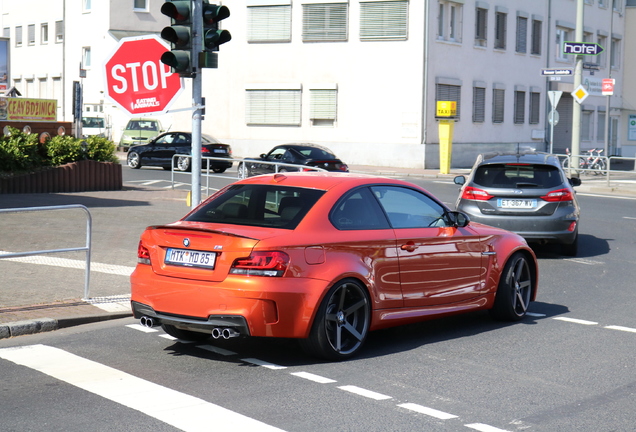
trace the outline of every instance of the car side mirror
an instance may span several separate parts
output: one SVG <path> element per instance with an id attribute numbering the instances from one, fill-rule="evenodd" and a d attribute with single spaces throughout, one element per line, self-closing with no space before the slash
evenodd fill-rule
<path id="1" fill-rule="evenodd" d="M 457 228 L 466 227 L 470 223 L 470 219 L 468 215 L 462 212 L 456 211 L 452 211 L 447 213 L 448 218 L 452 226 L 459 227 Z"/>
<path id="2" fill-rule="evenodd" d="M 570 184 L 570 185 L 575 186 L 580 186 L 582 182 L 581 183 L 581 179 L 577 177 L 571 177 L 573 178 L 569 178 L 568 180 Z"/>
<path id="3" fill-rule="evenodd" d="M 454 183 L 458 185 L 462 186 L 466 183 L 466 179 L 465 176 L 461 175 L 460 176 L 456 176 L 454 179 Z"/>
<path id="4" fill-rule="evenodd" d="M 260 153 L 260 158 L 262 159 L 266 159 L 267 155 L 268 154 L 263 154 L 265 153 L 261 154 Z"/>

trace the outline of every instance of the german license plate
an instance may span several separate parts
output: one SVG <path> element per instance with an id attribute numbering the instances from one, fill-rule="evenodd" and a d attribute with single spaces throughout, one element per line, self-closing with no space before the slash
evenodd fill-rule
<path id="1" fill-rule="evenodd" d="M 499 208 L 510 208 L 531 209 L 537 207 L 537 200 L 533 199 L 498 199 L 497 204 Z"/>
<path id="2" fill-rule="evenodd" d="M 215 264 L 216 253 L 212 252 L 168 248 L 166 253 L 165 262 L 167 264 L 189 266 L 213 269 Z"/>

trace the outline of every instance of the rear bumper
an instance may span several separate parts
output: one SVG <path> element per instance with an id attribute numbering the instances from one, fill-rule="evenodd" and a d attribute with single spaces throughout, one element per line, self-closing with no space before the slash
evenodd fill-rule
<path id="1" fill-rule="evenodd" d="M 260 277 L 229 276 L 221 282 L 182 279 L 158 275 L 147 265 L 139 264 L 131 276 L 131 301 L 135 317 L 147 316 L 158 319 L 162 323 L 173 325 L 184 330 L 207 331 L 215 327 L 227 327 L 235 329 L 243 335 L 265 337 L 304 338 L 308 335 L 315 312 L 325 291 L 329 288 L 327 282 L 323 280 L 293 277 L 270 278 Z"/>
<path id="2" fill-rule="evenodd" d="M 564 219 L 560 219 L 552 217 L 540 217 L 524 216 L 504 217 L 498 216 L 484 217 L 480 215 L 469 214 L 470 220 L 514 232 L 523 237 L 529 242 L 545 242 L 567 244 L 571 244 L 576 238 L 578 230 L 578 218 Z M 569 230 L 573 221 L 577 223 L 576 228 L 572 231 Z"/>

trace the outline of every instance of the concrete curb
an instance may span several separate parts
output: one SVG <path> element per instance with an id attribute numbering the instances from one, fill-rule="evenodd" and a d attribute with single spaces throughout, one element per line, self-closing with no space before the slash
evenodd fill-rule
<path id="1" fill-rule="evenodd" d="M 0 339 L 40 333 L 71 327 L 79 325 L 104 321 L 125 318 L 132 316 L 132 312 L 124 313 L 109 313 L 98 315 L 91 315 L 57 319 L 47 318 L 41 318 L 0 324 Z"/>

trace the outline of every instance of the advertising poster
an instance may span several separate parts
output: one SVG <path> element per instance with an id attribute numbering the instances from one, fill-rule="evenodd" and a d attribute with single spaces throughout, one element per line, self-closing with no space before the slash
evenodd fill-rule
<path id="1" fill-rule="evenodd" d="M 632 114 L 629 115 L 628 126 L 628 140 L 632 141 L 636 141 L 636 115 Z"/>
<path id="2" fill-rule="evenodd" d="M 39 99 L 17 98 L 10 98 L 0 97 L 0 120 L 15 121 L 22 121 L 45 122 L 56 121 L 57 107 L 57 100 Z"/>

